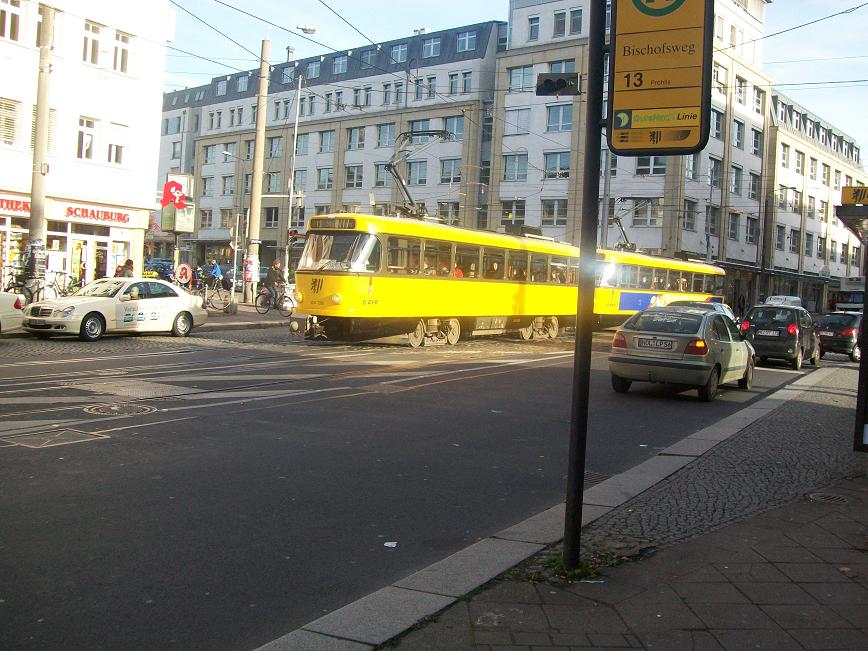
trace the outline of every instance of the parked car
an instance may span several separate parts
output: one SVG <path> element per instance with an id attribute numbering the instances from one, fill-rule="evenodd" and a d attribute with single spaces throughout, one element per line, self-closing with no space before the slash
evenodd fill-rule
<path id="1" fill-rule="evenodd" d="M 722 383 L 735 382 L 743 389 L 751 389 L 755 365 L 755 353 L 750 343 L 744 340 L 733 322 L 718 311 L 687 306 L 649 308 L 630 317 L 616 332 L 613 338 L 609 366 L 613 390 L 620 393 L 627 392 L 634 381 L 641 381 L 697 387 L 700 400 L 712 401 Z"/>
<path id="2" fill-rule="evenodd" d="M 23 329 L 43 339 L 53 335 L 78 335 L 82 341 L 96 341 L 107 333 L 166 332 L 182 337 L 188 335 L 193 328 L 202 324 L 208 318 L 200 297 L 191 295 L 178 287 L 156 279 L 134 278 L 103 278 L 90 283 L 74 295 L 31 304 L 25 309 Z"/>
<path id="3" fill-rule="evenodd" d="M 849 356 L 852 361 L 857 362 L 861 360 L 861 351 L 859 343 L 861 334 L 862 314 L 849 312 L 836 312 L 825 315 L 818 320 L 817 329 L 820 340 L 820 355 L 821 359 L 827 352 L 841 353 Z"/>
<path id="4" fill-rule="evenodd" d="M 820 344 L 811 315 L 803 308 L 794 306 L 761 304 L 751 308 L 740 325 L 740 330 L 753 345 L 761 362 L 771 359 L 783 359 L 790 363 L 794 369 L 799 369 L 805 359 L 809 359 L 812 365 L 818 365 L 820 357 Z"/>
<path id="5" fill-rule="evenodd" d="M 699 309 L 714 310 L 724 315 L 738 325 L 738 320 L 730 306 L 726 304 L 717 302 L 709 302 L 682 300 L 677 300 L 668 303 L 668 306 L 685 306 L 694 307 Z"/>
<path id="6" fill-rule="evenodd" d="M 0 335 L 21 328 L 23 316 L 24 299 L 21 295 L 10 292 L 0 292 Z"/>

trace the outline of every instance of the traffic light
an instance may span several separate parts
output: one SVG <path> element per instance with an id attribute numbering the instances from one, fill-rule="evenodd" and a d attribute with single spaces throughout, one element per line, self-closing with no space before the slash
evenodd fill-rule
<path id="1" fill-rule="evenodd" d="M 536 96 L 556 96 L 560 95 L 569 96 L 574 96 L 579 94 L 579 88 L 578 73 L 546 73 L 537 75 L 536 92 Z"/>
<path id="2" fill-rule="evenodd" d="M 290 245 L 294 244 L 297 240 L 299 235 L 299 233 L 297 229 L 291 229 L 289 232 L 289 239 Z"/>

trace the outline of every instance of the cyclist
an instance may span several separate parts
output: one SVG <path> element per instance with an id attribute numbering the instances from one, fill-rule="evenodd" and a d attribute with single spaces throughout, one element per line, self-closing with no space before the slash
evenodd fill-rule
<path id="1" fill-rule="evenodd" d="M 281 268 L 281 263 L 279 259 L 275 259 L 268 271 L 264 283 L 270 294 L 273 307 L 277 308 L 279 304 L 279 297 L 282 290 L 286 283 L 286 279 Z"/>
<path id="2" fill-rule="evenodd" d="M 223 274 L 222 270 L 219 264 L 216 260 L 212 258 L 210 268 L 208 272 L 209 276 L 209 285 L 213 288 L 217 287 L 218 282 L 222 284 Z"/>

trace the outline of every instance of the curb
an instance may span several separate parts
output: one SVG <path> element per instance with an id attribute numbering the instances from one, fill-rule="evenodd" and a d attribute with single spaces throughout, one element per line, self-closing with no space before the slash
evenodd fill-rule
<path id="1" fill-rule="evenodd" d="M 288 328 L 288 319 L 279 321 L 231 321 L 224 323 L 208 321 L 204 324 L 197 327 L 190 333 L 194 337 L 196 333 L 222 331 L 252 329 L 261 329 L 285 326 Z M 36 336 L 22 330 L 17 330 L 7 333 L 4 332 L 0 339 L 4 340 L 11 339 L 18 339 L 33 338 Z M 75 339 L 75 334 L 66 336 Z"/>
<path id="2" fill-rule="evenodd" d="M 422 621 L 432 617 L 458 600 L 546 547 L 563 539 L 565 504 L 561 503 L 480 541 L 362 598 L 342 607 L 260 647 L 255 651 L 359 651 L 372 649 L 398 636 Z M 589 488 L 583 492 L 582 526 L 585 526 L 671 476 L 720 444 L 836 372 L 837 368 L 820 368 L 725 418 L 688 436 L 640 464 Z"/>

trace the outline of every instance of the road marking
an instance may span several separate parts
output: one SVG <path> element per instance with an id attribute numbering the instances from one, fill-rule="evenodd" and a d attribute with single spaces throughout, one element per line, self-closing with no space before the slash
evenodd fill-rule
<path id="1" fill-rule="evenodd" d="M 22 366 L 45 365 L 52 365 L 78 363 L 96 361 L 107 361 L 128 358 L 138 358 L 148 356 L 160 356 L 180 354 L 190 354 L 198 352 L 206 352 L 200 349 L 183 349 L 176 351 L 147 352 L 125 355 L 112 355 L 104 357 L 100 357 L 69 359 L 35 360 L 0 364 L 0 368 L 10 368 Z"/>

